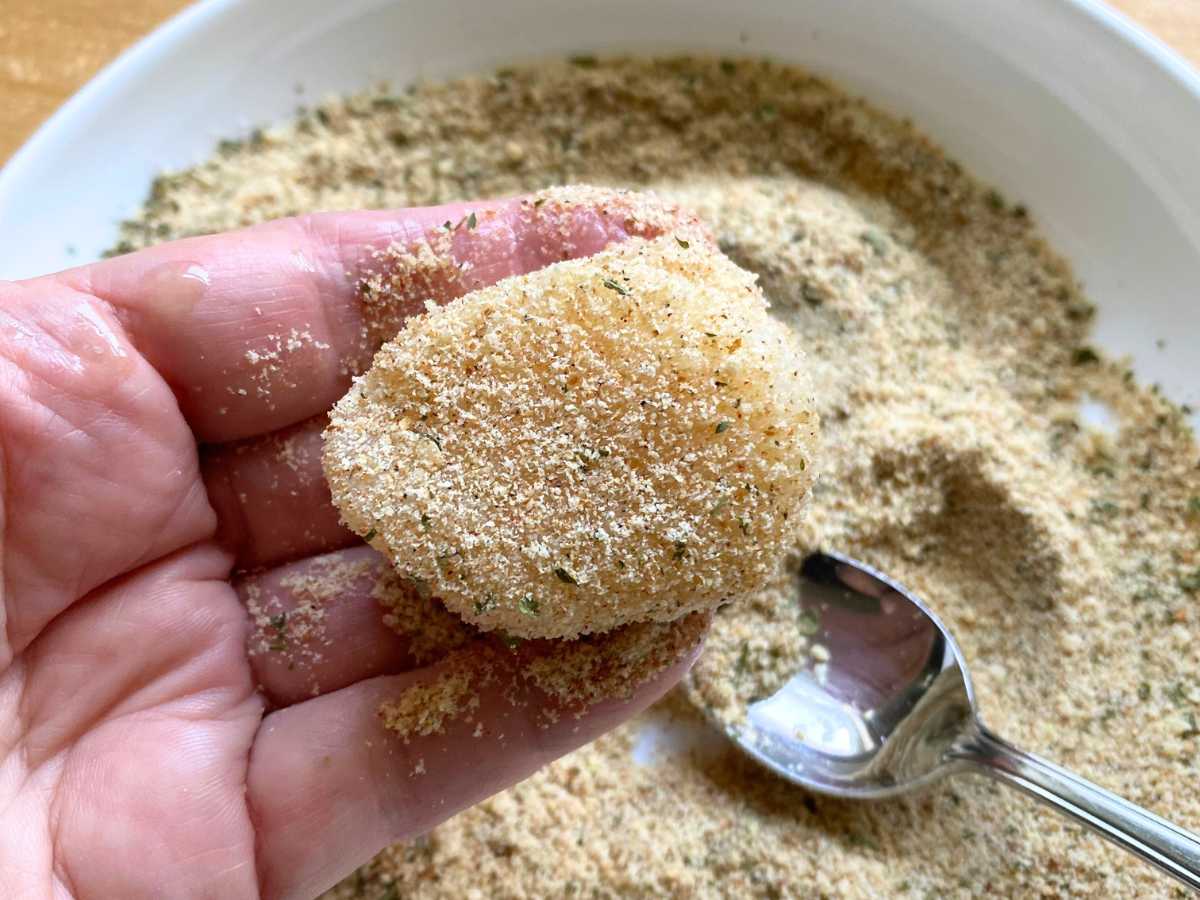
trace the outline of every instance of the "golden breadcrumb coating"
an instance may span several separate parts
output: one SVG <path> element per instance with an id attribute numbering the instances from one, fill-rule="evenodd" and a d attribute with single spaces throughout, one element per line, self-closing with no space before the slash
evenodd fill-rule
<path id="1" fill-rule="evenodd" d="M 666 621 L 754 593 L 772 578 L 795 539 L 801 506 L 813 478 L 817 420 L 801 358 L 787 329 L 770 317 L 755 278 L 718 253 L 700 231 L 687 230 L 648 240 L 636 237 L 585 259 L 566 261 L 486 288 L 409 320 L 331 413 L 323 458 L 333 497 L 348 525 L 391 559 L 401 573 L 427 584 L 446 606 L 477 626 L 523 637 L 571 637 L 644 620 Z"/>

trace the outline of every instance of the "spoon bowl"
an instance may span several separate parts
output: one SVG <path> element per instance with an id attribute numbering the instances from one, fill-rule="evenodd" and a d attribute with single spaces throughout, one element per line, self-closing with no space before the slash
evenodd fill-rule
<path id="1" fill-rule="evenodd" d="M 1022 790 L 1143 858 L 1194 890 L 1200 890 L 1200 838 L 1071 773 L 1005 742 L 980 722 L 964 657 L 947 629 L 919 598 L 871 567 L 836 553 L 816 552 L 804 559 L 799 571 L 800 612 L 817 623 L 812 665 L 796 674 L 774 694 L 749 706 L 744 722 L 726 730 L 744 752 L 780 776 L 813 791 L 846 798 L 881 799 L 924 787 L 950 774 L 972 770 Z"/>
<path id="2" fill-rule="evenodd" d="M 826 660 L 796 674 L 775 694 L 752 705 L 734 737 L 745 751 L 786 779 L 829 794 L 870 799 L 890 797 L 940 778 L 945 755 L 973 721 L 973 692 L 959 649 L 936 616 L 914 597 L 873 569 L 834 554 L 817 553 L 805 558 L 800 571 L 799 606 L 818 626 L 813 638 Z"/>

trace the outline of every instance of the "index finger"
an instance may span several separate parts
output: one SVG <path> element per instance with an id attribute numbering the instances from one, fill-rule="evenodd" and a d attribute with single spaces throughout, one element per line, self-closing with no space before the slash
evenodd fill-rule
<path id="1" fill-rule="evenodd" d="M 524 273 L 562 259 L 590 254 L 631 235 L 654 236 L 683 223 L 674 210 L 635 194 L 594 188 L 555 189 L 524 198 L 403 210 L 317 214 L 275 221 L 238 231 L 169 243 L 52 276 L 111 305 L 135 345 L 172 386 L 184 414 L 200 441 L 225 441 L 273 431 L 325 411 L 345 392 L 353 375 L 364 368 L 379 345 L 397 332 L 405 317 L 421 311 L 427 301 L 442 303 L 510 275 Z"/>

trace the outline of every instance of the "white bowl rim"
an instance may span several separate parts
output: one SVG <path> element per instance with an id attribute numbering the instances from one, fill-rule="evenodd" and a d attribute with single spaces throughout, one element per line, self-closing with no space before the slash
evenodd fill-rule
<path id="1" fill-rule="evenodd" d="M 86 107 L 112 87 L 154 63 L 157 57 L 170 53 L 174 46 L 186 40 L 193 31 L 238 6 L 250 4 L 254 0 L 201 0 L 171 17 L 135 43 L 102 69 L 50 116 L 0 169 L 0 205 L 4 204 L 8 192 L 17 190 L 23 179 L 24 171 L 40 153 L 58 140 L 60 131 L 66 130 L 77 111 Z M 1099 0 L 1041 0 L 1069 8 L 1078 16 L 1100 26 L 1115 39 L 1133 46 L 1144 60 L 1188 92 L 1200 107 L 1200 72 L 1172 48 L 1124 15 Z"/>

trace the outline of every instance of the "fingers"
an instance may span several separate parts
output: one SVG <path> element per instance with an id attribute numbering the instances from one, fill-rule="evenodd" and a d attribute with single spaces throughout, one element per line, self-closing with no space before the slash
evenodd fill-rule
<path id="1" fill-rule="evenodd" d="M 594 738 L 648 706 L 678 680 L 694 657 L 699 638 L 694 619 L 686 629 L 678 629 L 673 659 L 621 699 L 606 699 L 574 712 L 516 671 L 517 657 L 483 650 L 464 661 L 458 656 L 418 672 L 374 679 L 271 714 L 264 722 L 251 759 L 247 790 L 260 834 L 259 862 L 265 898 L 312 897 L 335 883 L 388 844 L 426 832 L 447 817 L 524 778 L 544 764 Z M 465 671 L 476 673 L 472 686 L 490 677 L 478 690 L 456 698 L 461 711 L 424 734 L 414 731 L 405 739 L 382 728 L 379 707 Z"/>
<path id="2" fill-rule="evenodd" d="M 158 373 L 141 358 L 110 309 L 93 297 L 43 281 L 0 284 L 0 505 L 3 509 L 0 536 L 0 671 L 70 604 L 116 576 L 209 536 L 215 520 L 198 478 L 194 437 L 176 412 L 174 397 Z"/>
<path id="3" fill-rule="evenodd" d="M 387 561 L 370 547 L 360 546 L 241 577 L 235 586 L 255 625 L 247 646 L 255 680 L 273 707 L 285 706 L 383 674 L 399 673 L 429 664 L 479 636 L 432 597 L 420 595 L 413 586 L 401 580 Z"/>
<path id="4" fill-rule="evenodd" d="M 380 212 L 328 213 L 275 221 L 236 232 L 173 242 L 55 276 L 57 281 L 100 297 L 115 309 L 141 352 L 173 386 L 185 416 L 201 441 L 225 441 L 275 430 L 322 413 L 345 392 L 353 372 L 363 367 L 383 338 L 393 335 L 404 317 L 422 309 L 426 299 L 443 302 L 503 277 L 527 271 L 563 258 L 590 254 L 632 233 L 657 233 L 676 219 L 674 212 L 658 208 L 656 221 L 648 225 L 643 209 L 616 192 L 592 190 L 574 194 L 546 193 L 539 201 L 515 200 Z M 357 290 L 365 275 L 367 288 Z"/>
<path id="5" fill-rule="evenodd" d="M 208 495 L 218 519 L 218 540 L 236 554 L 236 565 L 241 570 L 269 566 L 359 544 L 359 538 L 343 526 L 331 498 L 321 464 L 321 433 L 327 421 L 323 414 L 279 432 L 231 444 L 204 447 L 200 465 Z"/>

